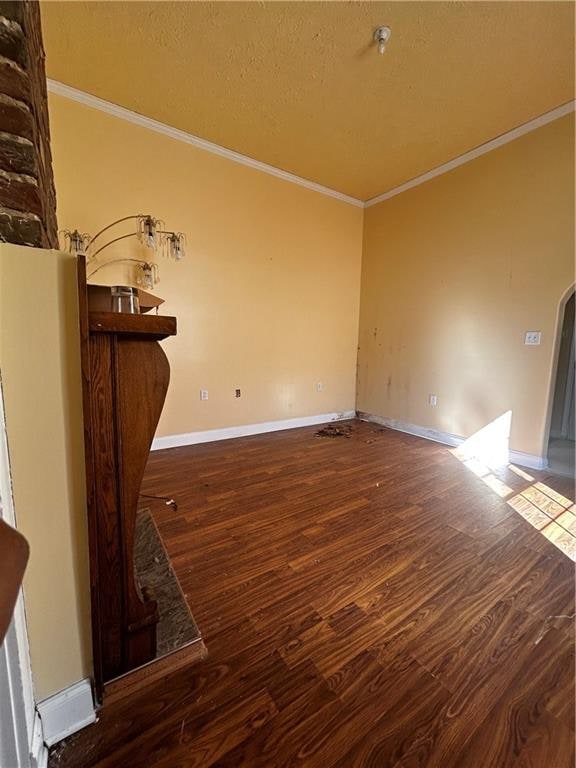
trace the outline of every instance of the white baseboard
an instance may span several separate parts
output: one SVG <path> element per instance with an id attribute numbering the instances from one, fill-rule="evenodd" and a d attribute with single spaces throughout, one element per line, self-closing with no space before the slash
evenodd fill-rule
<path id="1" fill-rule="evenodd" d="M 86 726 L 96 721 L 96 713 L 94 708 L 91 685 L 89 680 L 85 679 L 74 684 L 37 704 L 37 709 L 40 716 L 45 744 L 49 747 Z"/>
<path id="2" fill-rule="evenodd" d="M 151 450 L 157 450 L 197 444 L 247 436 L 320 424 L 338 420 L 355 418 L 357 413 L 353 410 L 311 416 L 245 425 L 159 437 L 153 440 Z"/>
<path id="3" fill-rule="evenodd" d="M 524 467 L 539 470 L 543 470 L 548 468 L 548 461 L 547 457 L 534 455 L 523 452 L 510 449 L 509 453 L 510 463 L 517 464 Z"/>
<path id="4" fill-rule="evenodd" d="M 444 444 L 453 447 L 461 445 L 467 438 L 433 429 L 420 426 L 360 411 L 356 414 L 362 420 L 379 424 L 388 428 Z M 529 454 L 521 451 L 509 450 L 509 462 L 528 468 L 539 470 L 546 469 L 548 465 L 547 457 Z"/>
<path id="5" fill-rule="evenodd" d="M 466 439 L 452 434 L 392 419 L 365 412 L 359 411 L 357 413 L 359 419 L 370 422 L 376 423 L 391 429 L 420 437 L 454 447 L 458 446 Z"/>
<path id="6" fill-rule="evenodd" d="M 47 768 L 48 764 L 48 748 L 44 742 L 42 726 L 42 723 L 38 712 L 36 710 L 33 724 L 32 737 L 32 741 L 30 747 L 30 763 L 32 768 Z"/>

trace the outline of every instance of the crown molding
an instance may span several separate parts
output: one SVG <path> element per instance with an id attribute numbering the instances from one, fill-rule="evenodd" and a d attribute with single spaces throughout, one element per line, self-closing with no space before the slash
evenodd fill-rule
<path id="1" fill-rule="evenodd" d="M 453 159 L 382 194 L 368 200 L 364 204 L 365 208 L 371 207 L 435 178 L 496 149 L 526 134 L 575 111 L 576 101 L 571 101 L 539 116 Z"/>
<path id="2" fill-rule="evenodd" d="M 371 207 L 435 178 L 498 148 L 526 134 L 575 111 L 576 101 L 571 101 L 539 116 L 429 171 L 366 201 L 361 200 L 262 162 L 130 110 L 55 80 L 47 79 L 48 91 L 111 115 L 232 161 L 352 205 L 362 208 Z"/>
<path id="3" fill-rule="evenodd" d="M 283 170 L 254 159 L 153 119 L 147 117 L 78 89 L 72 87 L 55 80 L 47 79 L 47 87 L 49 92 L 63 97 L 153 131 L 248 167 L 268 174 L 324 195 L 358 207 L 364 207 L 364 203 L 360 200 Z"/>

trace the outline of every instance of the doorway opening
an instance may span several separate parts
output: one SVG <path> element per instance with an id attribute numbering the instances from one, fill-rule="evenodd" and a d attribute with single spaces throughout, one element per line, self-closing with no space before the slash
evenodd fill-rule
<path id="1" fill-rule="evenodd" d="M 575 339 L 574 331 L 575 315 L 575 294 L 573 291 L 564 306 L 564 314 L 561 329 L 551 416 L 550 431 L 547 454 L 549 467 L 554 473 L 574 477 L 575 473 Z"/>

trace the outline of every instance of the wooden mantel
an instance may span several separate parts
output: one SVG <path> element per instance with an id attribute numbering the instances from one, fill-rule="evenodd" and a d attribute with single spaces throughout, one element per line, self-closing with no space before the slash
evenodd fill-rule
<path id="1" fill-rule="evenodd" d="M 157 603 L 137 586 L 134 571 L 134 535 L 139 493 L 150 448 L 163 406 L 170 378 L 169 363 L 158 341 L 176 334 L 176 321 L 173 317 L 105 312 L 89 312 L 86 298 L 85 265 L 81 259 L 79 270 L 84 419 L 89 531 L 94 672 L 97 696 L 101 698 L 105 683 L 154 659 L 156 652 Z"/>
<path id="2" fill-rule="evenodd" d="M 88 316 L 90 333 L 111 333 L 126 337 L 145 338 L 158 341 L 176 334 L 176 318 L 168 316 L 146 315 L 91 311 Z"/>

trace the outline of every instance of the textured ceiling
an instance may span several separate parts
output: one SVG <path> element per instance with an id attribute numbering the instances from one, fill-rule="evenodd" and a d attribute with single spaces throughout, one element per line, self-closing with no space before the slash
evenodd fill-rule
<path id="1" fill-rule="evenodd" d="M 364 200 L 376 196 L 574 98 L 574 5 L 570 2 L 268 2 L 46 2 L 41 6 L 49 77 L 287 171 Z M 371 41 L 374 27 L 389 24 L 393 34 L 386 53 L 380 57 Z"/>

